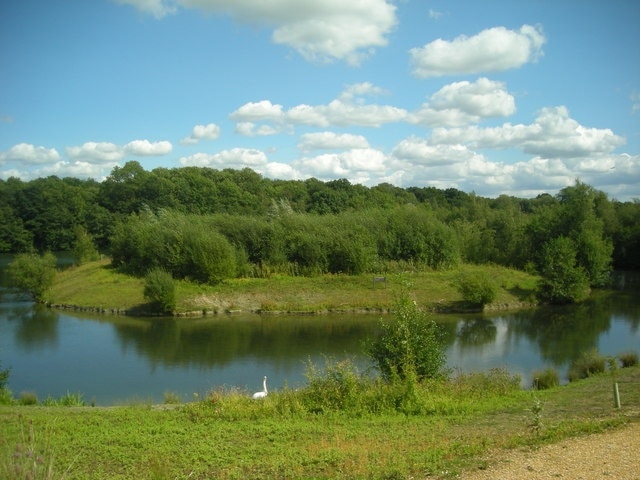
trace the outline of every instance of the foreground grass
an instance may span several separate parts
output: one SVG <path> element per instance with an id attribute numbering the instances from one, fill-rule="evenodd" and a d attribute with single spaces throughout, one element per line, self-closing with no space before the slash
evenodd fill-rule
<path id="1" fill-rule="evenodd" d="M 313 390 L 273 392 L 263 401 L 253 401 L 240 392 L 213 392 L 205 399 L 184 405 L 158 406 L 145 405 L 103 408 L 0 406 L 0 476 L 20 470 L 37 473 L 7 478 L 123 479 L 136 478 L 144 479 L 335 478 L 341 479 L 380 478 L 454 478 L 466 470 L 487 467 L 482 459 L 490 451 L 556 441 L 570 436 L 603 431 L 631 421 L 638 421 L 640 410 L 640 366 L 619 371 L 619 382 L 623 409 L 613 409 L 611 376 L 602 375 L 546 391 L 536 393 L 511 388 L 509 378 L 502 374 L 474 375 L 453 381 L 419 386 L 413 397 L 415 409 L 403 412 L 383 408 L 378 412 L 352 405 L 344 405 L 340 408 L 308 409 Z M 531 409 L 539 400 L 542 412 L 536 417 Z M 362 401 L 361 406 L 379 404 L 370 399 Z"/>
<path id="2" fill-rule="evenodd" d="M 221 313 L 234 311 L 255 312 L 313 312 L 382 311 L 390 309 L 403 282 L 410 282 L 412 294 L 417 302 L 430 308 L 447 310 L 461 307 L 462 299 L 453 283 L 462 271 L 481 272 L 495 281 L 498 294 L 495 302 L 488 308 L 501 308 L 521 305 L 532 301 L 536 278 L 523 272 L 496 266 L 477 266 L 467 265 L 457 269 L 442 271 L 427 271 L 386 274 L 387 284 L 373 283 L 371 274 L 354 276 L 340 275 L 325 275 L 313 277 L 296 277 L 277 275 L 267 278 L 247 278 L 233 279 L 216 286 L 201 285 L 185 281 L 177 282 L 177 313 Z M 134 312 L 144 310 L 143 280 L 123 274 L 112 268 L 107 259 L 64 270 L 57 274 L 55 284 L 46 295 L 48 303 L 56 305 L 71 305 L 79 307 Z"/>

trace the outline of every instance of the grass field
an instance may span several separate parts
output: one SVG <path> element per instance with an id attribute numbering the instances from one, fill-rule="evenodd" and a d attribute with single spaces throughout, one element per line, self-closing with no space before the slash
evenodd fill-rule
<path id="1" fill-rule="evenodd" d="M 618 379 L 623 408 L 613 408 L 611 375 L 605 374 L 546 391 L 534 392 L 510 387 L 508 375 L 496 373 L 421 385 L 415 393 L 420 408 L 410 412 L 384 408 L 375 413 L 362 406 L 377 404 L 367 397 L 376 393 L 368 390 L 359 393 L 355 403 L 339 408 L 311 409 L 313 392 L 309 390 L 272 392 L 265 400 L 254 401 L 244 392 L 212 392 L 205 397 L 183 405 L 135 405 L 104 408 L 78 407 L 0 406 L 0 477 L 14 479 L 226 479 L 323 478 L 346 479 L 458 478 L 461 472 L 486 467 L 486 454 L 498 450 L 533 446 L 587 433 L 604 431 L 626 423 L 640 421 L 640 366 L 620 369 Z M 536 405 L 542 407 L 538 413 L 533 412 Z"/>
<path id="2" fill-rule="evenodd" d="M 186 281 L 177 281 L 177 314 L 225 313 L 230 311 L 293 312 L 307 312 L 388 310 L 392 305 L 402 285 L 409 282 L 413 298 L 422 306 L 446 310 L 460 308 L 462 297 L 453 284 L 461 272 L 480 272 L 493 279 L 497 288 L 497 298 L 489 308 L 517 307 L 533 301 L 536 278 L 523 272 L 496 266 L 477 266 L 467 265 L 457 269 L 442 271 L 425 271 L 388 274 L 386 283 L 372 283 L 373 275 L 348 276 L 344 275 L 325 275 L 313 277 L 298 277 L 275 275 L 269 278 L 248 278 L 232 279 L 215 286 L 197 284 Z M 80 307 L 139 312 L 144 309 L 143 280 L 123 274 L 112 268 L 108 259 L 67 269 L 58 273 L 54 285 L 46 295 L 48 302 L 55 305 L 71 305 Z"/>

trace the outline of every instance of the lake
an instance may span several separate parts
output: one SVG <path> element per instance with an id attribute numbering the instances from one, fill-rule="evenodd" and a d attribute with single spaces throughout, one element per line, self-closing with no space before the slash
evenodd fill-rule
<path id="1" fill-rule="evenodd" d="M 57 398 L 69 393 L 82 393 L 85 401 L 101 406 L 142 401 L 162 403 L 167 392 L 178 395 L 185 402 L 216 388 L 238 388 L 248 392 L 260 390 L 263 376 L 267 374 L 270 390 L 305 384 L 305 368 L 309 361 L 323 366 L 326 358 L 350 358 L 364 370 L 370 365 L 362 352 L 362 342 L 375 333 L 379 315 L 273 316 L 237 315 L 182 319 L 103 316 L 56 311 L 35 305 L 24 297 L 6 291 L 0 292 L 0 363 L 3 368 L 11 367 L 9 387 L 16 397 L 22 392 L 35 392 L 41 401 L 50 396 Z M 533 371 L 548 367 L 558 369 L 566 383 L 566 371 L 571 361 L 585 351 L 596 348 L 604 355 L 616 355 L 626 351 L 640 351 L 640 298 L 636 276 L 627 276 L 624 289 L 598 294 L 582 305 L 494 313 L 432 316 L 442 327 L 446 339 L 448 366 L 455 371 L 467 372 L 503 368 L 521 376 L 523 386 L 530 385 Z"/>

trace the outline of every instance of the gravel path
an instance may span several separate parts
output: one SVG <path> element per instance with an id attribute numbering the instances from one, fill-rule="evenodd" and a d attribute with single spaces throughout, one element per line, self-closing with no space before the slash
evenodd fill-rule
<path id="1" fill-rule="evenodd" d="M 516 450 L 507 452 L 499 458 L 488 458 L 489 468 L 470 472 L 460 477 L 465 480 L 531 480 L 556 479 L 589 480 L 603 479 L 612 480 L 640 480 L 640 423 L 635 422 L 614 431 L 565 440 L 555 444 L 547 445 L 531 450 Z"/>

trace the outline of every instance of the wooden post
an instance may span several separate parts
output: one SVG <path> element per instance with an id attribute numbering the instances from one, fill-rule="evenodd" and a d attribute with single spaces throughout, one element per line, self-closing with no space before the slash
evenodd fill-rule
<path id="1" fill-rule="evenodd" d="M 620 409 L 621 407 L 618 384 L 617 382 L 614 382 L 613 386 L 614 402 L 615 408 Z"/>

